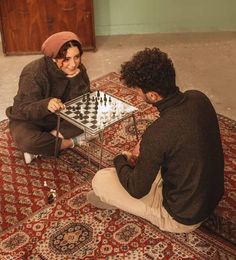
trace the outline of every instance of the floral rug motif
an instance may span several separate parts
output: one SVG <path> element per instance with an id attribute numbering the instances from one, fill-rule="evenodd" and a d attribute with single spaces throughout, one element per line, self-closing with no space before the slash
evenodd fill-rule
<path id="1" fill-rule="evenodd" d="M 5 120 L 0 123 L 0 183 L 1 187 L 0 194 L 0 232 L 16 224 L 33 213 L 40 209 L 48 203 L 48 195 L 51 189 L 55 189 L 58 197 L 77 186 L 85 182 L 90 182 L 93 175 L 97 168 L 94 164 L 89 165 L 87 159 L 74 153 L 71 149 L 67 151 L 66 160 L 64 154 L 62 154 L 59 160 L 52 158 L 39 158 L 28 165 L 25 164 L 22 153 L 16 148 L 11 138 L 8 127 L 8 121 Z M 71 164 L 71 162 L 76 160 L 77 164 Z"/>
<path id="2" fill-rule="evenodd" d="M 42 259 L 46 260 L 83 259 L 131 259 L 129 260 L 172 259 L 234 259 L 235 249 L 226 243 L 207 234 L 199 230 L 189 234 L 184 234 L 178 235 L 161 231 L 156 227 L 144 220 L 119 210 L 100 210 L 93 207 L 86 202 L 86 194 L 91 188 L 90 184 L 85 184 L 65 194 L 59 201 L 51 206 L 46 207 L 26 221 L 1 237 L 0 250 L 1 259 Z"/>
<path id="3" fill-rule="evenodd" d="M 235 259 L 236 254 L 235 241 L 236 231 L 235 227 L 236 219 L 236 150 L 235 121 L 219 115 L 219 120 L 225 157 L 225 194 L 214 215 L 198 230 L 189 234 L 183 234 L 179 235 L 161 231 L 156 227 L 144 220 L 119 210 L 98 210 L 86 202 L 86 194 L 91 188 L 91 179 L 96 172 L 100 156 L 100 145 L 97 139 L 91 143 L 91 163 L 88 162 L 87 147 L 82 147 L 68 150 L 60 155 L 58 159 L 52 158 L 39 158 L 29 165 L 25 164 L 21 153 L 15 146 L 9 133 L 7 120 L 0 122 L 0 183 L 2 187 L 0 191 L 0 259 L 96 259 L 150 259 Z M 123 86 L 119 80 L 119 74 L 111 73 L 91 83 L 93 91 L 99 89 L 117 96 L 131 103 L 139 109 L 136 118 L 139 135 L 141 135 L 147 126 L 158 116 L 154 108 L 142 102 L 132 90 Z M 136 144 L 136 138 L 132 120 L 128 119 L 112 126 L 105 131 L 104 146 L 102 161 L 102 167 L 112 166 L 114 156 L 122 150 L 130 150 Z M 48 205 L 48 194 L 50 188 L 55 189 L 57 197 L 54 203 Z M 44 187 L 45 181 L 49 187 Z"/>

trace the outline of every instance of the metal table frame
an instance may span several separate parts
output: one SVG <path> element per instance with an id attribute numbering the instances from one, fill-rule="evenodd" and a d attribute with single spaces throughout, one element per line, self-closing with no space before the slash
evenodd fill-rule
<path id="1" fill-rule="evenodd" d="M 55 151 L 54 153 L 55 157 L 58 157 L 59 148 L 58 145 L 59 133 L 61 117 L 77 127 L 83 130 L 85 135 L 85 143 L 89 144 L 89 141 L 87 137 L 88 134 L 92 135 L 99 135 L 100 151 L 99 165 L 99 169 L 100 169 L 102 162 L 104 143 L 104 132 L 107 128 L 112 126 L 112 125 L 125 120 L 129 118 L 130 117 L 132 117 L 134 126 L 135 134 L 138 142 L 140 140 L 139 139 L 136 121 L 135 117 L 135 113 L 139 110 L 136 107 L 136 110 L 130 113 L 127 113 L 123 116 L 109 124 L 104 125 L 104 127 L 98 130 L 94 133 L 91 132 L 90 129 L 85 126 L 82 126 L 79 122 L 77 123 L 72 120 L 70 120 L 60 111 L 57 112 L 57 119 L 56 138 Z M 116 97 L 109 94 L 107 94 L 119 100 L 127 105 L 127 104 L 135 108 L 134 106 Z M 77 98 L 73 100 L 66 103 L 65 105 L 70 104 L 71 104 L 76 101 Z M 89 148 L 88 155 L 88 159 L 90 165 L 90 158 L 91 152 Z M 81 98 L 82 96 L 78 97 Z"/>

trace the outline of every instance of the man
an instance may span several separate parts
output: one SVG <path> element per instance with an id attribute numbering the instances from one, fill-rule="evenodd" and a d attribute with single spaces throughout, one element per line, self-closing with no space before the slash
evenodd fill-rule
<path id="1" fill-rule="evenodd" d="M 140 51 L 129 61 L 123 64 L 121 70 L 121 78 L 128 87 L 134 87 L 146 102 L 156 107 L 160 115 L 145 131 L 140 142 L 132 153 L 124 151 L 114 159 L 115 168 L 106 168 L 97 172 L 92 182 L 93 191 L 89 192 L 87 198 L 95 206 L 102 208 L 118 208 L 148 220 L 163 230 L 177 233 L 190 232 L 196 229 L 215 209 L 223 194 L 224 188 L 224 164 L 222 147 L 219 128 L 216 113 L 209 99 L 202 92 L 195 90 L 190 90 L 182 93 L 176 85 L 175 78 L 175 70 L 171 59 L 163 52 L 156 48 Z"/>

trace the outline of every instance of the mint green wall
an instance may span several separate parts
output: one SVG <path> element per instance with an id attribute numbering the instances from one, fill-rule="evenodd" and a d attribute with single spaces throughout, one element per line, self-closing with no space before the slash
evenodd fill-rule
<path id="1" fill-rule="evenodd" d="M 236 31 L 236 0 L 94 0 L 95 30 L 97 35 L 137 34 L 142 33 L 175 32 L 199 32 L 222 31 Z"/>

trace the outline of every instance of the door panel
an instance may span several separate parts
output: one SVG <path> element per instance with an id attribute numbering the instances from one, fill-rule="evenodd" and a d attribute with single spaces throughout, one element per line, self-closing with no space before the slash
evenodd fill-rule
<path id="1" fill-rule="evenodd" d="M 3 50 L 6 55 L 34 53 L 39 53 L 42 43 L 47 37 L 56 32 L 67 30 L 72 31 L 78 34 L 85 49 L 95 49 L 94 23 L 93 18 L 93 3 L 89 0 L 56 0 L 52 1 L 44 0 L 5 0 L 0 2 L 0 12 L 2 36 Z"/>

